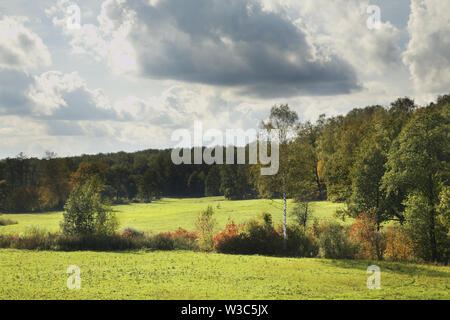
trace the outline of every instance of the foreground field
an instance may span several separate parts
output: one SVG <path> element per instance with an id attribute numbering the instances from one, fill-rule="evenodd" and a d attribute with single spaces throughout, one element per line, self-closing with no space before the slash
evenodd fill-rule
<path id="1" fill-rule="evenodd" d="M 146 252 L 40 252 L 7 249 L 0 251 L 0 299 L 449 299 L 450 285 L 450 268 L 398 263 L 316 259 L 302 259 L 212 254 L 184 251 Z M 227 201 L 222 197 L 195 199 L 165 199 L 149 204 L 133 204 L 114 207 L 121 222 L 121 227 L 133 227 L 140 230 L 157 232 L 174 230 L 178 228 L 193 229 L 196 215 L 210 204 L 215 210 L 219 230 L 231 219 L 238 223 L 266 212 L 272 213 L 275 223 L 282 222 L 282 201 L 259 200 Z M 20 224 L 0 227 L 0 233 L 15 233 L 25 231 L 30 225 L 57 232 L 62 216 L 61 212 L 34 214 L 6 214 L 1 217 L 16 221 Z M 329 202 L 315 202 L 313 206 L 314 212 L 313 216 L 320 219 L 335 219 L 334 214 L 342 205 Z M 381 267 L 381 290 L 369 290 L 366 285 L 368 275 L 365 270 L 371 263 Z M 66 270 L 72 264 L 81 268 L 82 290 L 69 290 L 66 285 L 67 277 Z"/>
<path id="2" fill-rule="evenodd" d="M 214 208 L 219 226 L 222 229 L 230 218 L 237 223 L 243 222 L 264 212 L 272 213 L 275 223 L 282 222 L 282 200 L 267 200 L 263 199 L 236 201 L 228 201 L 223 197 L 208 197 L 210 198 L 182 199 L 167 198 L 148 204 L 135 204 L 114 206 L 122 227 L 133 227 L 143 231 L 150 231 L 159 232 L 172 231 L 180 227 L 190 230 L 194 229 L 194 222 L 198 213 L 209 205 Z M 18 224 L 0 227 L 0 233 L 14 233 L 23 232 L 28 226 L 37 226 L 53 232 L 59 230 L 59 224 L 62 218 L 62 212 L 52 212 L 48 213 L 22 214 L 5 214 L 1 217 L 19 222 Z M 336 210 L 343 207 L 343 205 L 329 202 L 313 202 L 314 217 L 321 219 L 332 219 Z"/>
<path id="3" fill-rule="evenodd" d="M 254 256 L 236 256 L 178 251 L 172 252 L 138 252 L 116 253 L 81 252 L 38 252 L 19 250 L 0 250 L 0 299 L 449 299 L 450 285 L 450 271 L 448 267 L 439 267 L 396 263 L 376 262 L 381 268 L 381 290 L 369 290 L 366 285 L 367 278 L 366 267 L 372 263 L 365 261 L 336 261 L 320 259 L 297 259 Z M 81 290 L 68 290 L 66 284 L 68 276 L 66 270 L 69 265 L 78 265 L 81 270 Z"/>

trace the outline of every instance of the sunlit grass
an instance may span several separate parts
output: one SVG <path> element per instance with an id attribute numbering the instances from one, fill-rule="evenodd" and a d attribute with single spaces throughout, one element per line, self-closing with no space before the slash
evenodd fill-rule
<path id="1" fill-rule="evenodd" d="M 229 218 L 237 223 L 243 222 L 259 215 L 263 212 L 268 212 L 272 214 L 275 223 L 282 223 L 282 200 L 268 200 L 264 199 L 235 201 L 229 201 L 222 197 L 210 197 L 206 198 L 180 199 L 167 198 L 148 204 L 136 204 L 113 206 L 120 221 L 121 227 L 132 227 L 144 231 L 162 232 L 176 230 L 179 226 L 192 231 L 194 227 L 194 222 L 198 213 L 209 205 L 214 208 L 219 228 L 224 227 Z M 18 221 L 17 225 L 6 226 L 0 227 L 0 233 L 17 233 L 22 232 L 31 225 L 43 228 L 49 231 L 58 231 L 60 222 L 62 218 L 62 212 L 52 212 L 48 213 L 22 214 L 3 214 L 3 218 Z M 314 217 L 321 219 L 334 219 L 335 211 L 344 205 L 330 202 L 313 202 Z M 290 200 L 288 208 L 293 208 Z"/>
<path id="2" fill-rule="evenodd" d="M 187 251 L 149 252 L 40 252 L 6 249 L 0 251 L 0 299 L 449 299 L 450 273 L 449 268 L 399 263 L 314 259 L 301 259 L 196 253 Z M 210 204 L 215 210 L 219 228 L 223 227 L 230 218 L 239 223 L 265 212 L 272 213 L 276 225 L 282 221 L 282 201 L 264 200 L 228 201 L 221 197 L 193 199 L 177 199 L 167 198 L 148 204 L 137 204 L 114 206 L 122 227 L 131 227 L 144 231 L 171 231 L 179 228 L 194 229 L 195 216 Z M 4 214 L 2 218 L 14 220 L 20 224 L 0 227 L 0 233 L 24 232 L 30 225 L 50 231 L 57 231 L 62 217 L 61 211 L 35 214 Z M 328 202 L 314 202 L 314 217 L 321 219 L 336 219 L 334 213 L 344 205 Z M 380 265 L 382 272 L 382 290 L 369 290 L 366 285 L 367 276 L 366 267 L 372 264 Z M 65 270 L 71 265 L 80 266 L 82 274 L 82 290 L 68 290 L 66 286 L 67 275 Z M 294 206 L 289 202 L 289 209 Z"/>
<path id="3" fill-rule="evenodd" d="M 280 258 L 257 256 L 240 256 L 182 251 L 158 252 L 129 252 L 117 253 L 95 252 L 39 252 L 6 249 L 0 251 L 0 299 L 448 299 L 450 290 L 450 268 L 400 263 L 374 262 L 381 267 L 381 290 L 368 290 L 366 283 L 368 276 L 365 269 L 373 262 L 357 260 L 353 261 L 341 260 Z M 69 265 L 78 265 L 81 270 L 81 290 L 68 290 L 66 285 L 67 277 L 66 270 Z"/>

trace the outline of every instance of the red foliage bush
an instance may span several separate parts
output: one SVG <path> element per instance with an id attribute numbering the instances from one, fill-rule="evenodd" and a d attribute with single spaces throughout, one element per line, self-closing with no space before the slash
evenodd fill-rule
<path id="1" fill-rule="evenodd" d="M 177 249 L 190 250 L 198 249 L 197 242 L 196 244 L 198 238 L 195 232 L 188 231 L 180 227 L 176 231 L 170 232 L 161 233 L 157 236 L 161 242 L 169 243 L 169 242 L 173 243 L 173 247 Z"/>
<path id="2" fill-rule="evenodd" d="M 181 238 L 194 241 L 197 239 L 197 236 L 195 232 L 189 231 L 180 227 L 174 232 L 172 233 L 168 233 L 174 238 Z"/>
<path id="3" fill-rule="evenodd" d="M 144 235 L 144 233 L 133 228 L 126 228 L 122 233 L 122 237 L 127 238 L 133 238 L 140 237 Z"/>
<path id="4" fill-rule="evenodd" d="M 244 225 L 237 225 L 232 221 L 226 225 L 224 229 L 214 237 L 214 248 L 219 252 L 229 253 L 233 252 L 236 244 L 241 240 L 242 236 L 239 236 L 244 228 Z"/>

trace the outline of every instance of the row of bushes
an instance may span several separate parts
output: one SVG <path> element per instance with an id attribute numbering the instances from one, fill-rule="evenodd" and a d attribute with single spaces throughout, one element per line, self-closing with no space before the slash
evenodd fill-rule
<path id="1" fill-rule="evenodd" d="M 296 224 L 287 226 L 287 242 L 284 241 L 282 226 L 274 227 L 270 214 L 264 214 L 258 219 L 251 220 L 244 224 L 237 225 L 233 222 L 228 223 L 224 230 L 214 237 L 214 247 L 217 252 L 235 254 L 250 254 L 283 255 L 301 257 L 317 257 L 333 259 L 383 259 L 395 261 L 410 261 L 415 259 L 412 240 L 399 227 L 389 227 L 384 230 L 379 230 L 369 216 L 365 215 L 358 217 L 352 226 L 344 226 L 336 222 L 324 221 L 320 222 L 314 221 L 312 228 L 308 229 Z"/>
<path id="2" fill-rule="evenodd" d="M 132 229 L 127 229 L 121 234 L 117 233 L 119 222 L 111 207 L 102 202 L 101 191 L 103 187 L 97 178 L 92 178 L 74 187 L 65 206 L 61 228 L 61 235 L 34 235 L 30 237 L 4 237 L 3 241 L 5 246 L 32 248 L 55 248 L 61 250 L 99 250 L 160 249 L 166 250 L 179 249 L 210 251 L 214 250 L 224 253 L 278 255 L 305 257 L 320 257 L 340 259 L 364 258 L 381 260 L 386 257 L 393 260 L 411 260 L 413 256 L 413 247 L 411 239 L 399 229 L 382 231 L 373 214 L 361 214 L 350 228 L 343 226 L 336 222 L 315 223 L 311 229 L 306 228 L 307 224 L 309 208 L 302 208 L 297 214 L 296 224 L 287 227 L 287 240 L 284 239 L 281 227 L 274 228 L 271 214 L 265 213 L 258 219 L 253 219 L 239 226 L 231 222 L 217 235 L 216 223 L 212 206 L 199 213 L 195 222 L 195 233 L 180 229 L 173 233 L 163 233 L 155 235 L 148 235 Z"/>
<path id="3" fill-rule="evenodd" d="M 111 235 L 69 235 L 62 233 L 50 233 L 37 228 L 27 229 L 25 233 L 12 235 L 0 235 L 0 248 L 9 248 L 39 250 L 77 251 L 82 250 L 105 251 L 136 250 L 148 249 L 153 250 L 192 250 L 213 251 L 230 254 L 253 254 L 300 257 L 316 257 L 334 259 L 382 259 L 394 261 L 405 261 L 420 260 L 420 256 L 415 254 L 413 241 L 400 227 L 377 228 L 376 223 L 367 215 L 360 215 L 352 226 L 344 226 L 338 223 L 325 220 L 321 222 L 315 221 L 310 229 L 297 224 L 287 225 L 287 241 L 284 241 L 282 225 L 274 227 L 271 215 L 267 213 L 256 219 L 250 220 L 243 224 L 238 225 L 230 221 L 222 231 L 215 235 L 213 227 L 216 223 L 212 216 L 212 209 L 208 209 L 200 214 L 196 222 L 196 231 L 193 232 L 180 228 L 174 232 L 151 234 L 128 228 L 119 233 L 115 233 Z"/>
<path id="4" fill-rule="evenodd" d="M 40 250 L 73 251 L 91 250 L 94 251 L 112 251 L 135 250 L 147 249 L 152 250 L 197 250 L 198 248 L 195 234 L 180 228 L 174 232 L 151 234 L 142 233 L 130 228 L 124 230 L 123 232 L 112 235 L 66 235 L 58 233 L 50 233 L 38 228 L 31 228 L 22 234 L 12 234 L 0 235 L 0 248 L 12 248 L 17 249 Z"/>

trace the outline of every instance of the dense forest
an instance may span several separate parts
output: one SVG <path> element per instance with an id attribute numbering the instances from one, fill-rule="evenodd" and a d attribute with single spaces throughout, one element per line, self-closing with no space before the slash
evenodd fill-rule
<path id="1" fill-rule="evenodd" d="M 426 106 L 417 106 L 411 98 L 400 98 L 387 107 L 378 105 L 354 109 L 344 116 L 327 117 L 322 114 L 316 122 L 299 123 L 297 115 L 286 106 L 273 107 L 271 115 L 277 117 L 273 110 L 284 111 L 293 116 L 287 124 L 294 133 L 284 144 L 280 144 L 280 171 L 276 177 L 259 176 L 258 165 L 174 165 L 171 160 L 171 150 L 149 150 L 132 153 L 124 152 L 61 158 L 48 151 L 43 159 L 28 158 L 23 154 L 0 161 L 0 212 L 29 212 L 62 209 L 73 186 L 96 176 L 103 186 L 103 196 L 115 203 L 135 201 L 149 202 L 162 197 L 197 197 L 222 195 L 231 200 L 265 197 L 274 198 L 284 196 L 301 201 L 322 200 L 347 201 L 350 213 L 373 209 L 380 212 L 380 221 L 391 219 L 403 220 L 405 202 L 409 194 L 418 190 L 429 197 L 429 203 L 436 201 L 449 182 L 449 129 L 450 95 L 438 96 L 437 101 Z"/>

